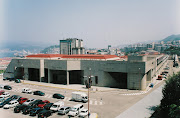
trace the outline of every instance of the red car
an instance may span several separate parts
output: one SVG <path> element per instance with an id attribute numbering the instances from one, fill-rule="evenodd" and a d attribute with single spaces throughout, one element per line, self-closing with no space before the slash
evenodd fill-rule
<path id="1" fill-rule="evenodd" d="M 43 108 L 46 104 L 51 103 L 47 100 L 42 101 L 39 105 L 38 103 L 38 107 Z"/>
<path id="2" fill-rule="evenodd" d="M 18 100 L 20 104 L 22 104 L 29 99 L 25 98 L 21 98 Z"/>
<path id="3" fill-rule="evenodd" d="M 6 91 L 2 90 L 0 91 L 0 95 L 1 95 Z"/>

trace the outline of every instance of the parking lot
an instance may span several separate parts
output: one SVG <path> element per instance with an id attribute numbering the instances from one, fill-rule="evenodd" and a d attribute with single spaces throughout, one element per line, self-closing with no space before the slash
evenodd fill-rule
<path id="1" fill-rule="evenodd" d="M 94 91 L 94 90 L 90 92 L 90 98 L 89 102 L 90 110 L 91 113 L 97 113 L 99 118 L 108 118 L 112 117 L 112 118 L 117 116 L 124 111 L 137 102 L 149 93 L 155 89 L 162 84 L 161 80 L 156 86 L 148 91 L 129 90 L 123 89 L 106 89 L 105 86 L 103 90 L 105 91 Z M 77 85 L 69 86 L 69 89 L 67 89 L 61 88 L 61 85 L 56 85 L 52 86 L 52 85 L 47 83 L 43 84 L 37 81 L 37 85 L 35 82 L 27 81 L 23 82 L 25 83 L 16 83 L 12 81 L 4 81 L 2 80 L 2 76 L 0 76 L 0 84 L 9 85 L 12 87 L 12 90 L 4 90 L 7 91 L 12 95 L 19 95 L 23 97 L 30 98 L 40 99 L 44 100 L 48 100 L 53 103 L 54 103 L 60 100 L 58 99 L 52 98 L 53 93 L 59 93 L 64 95 L 65 99 L 62 100 L 66 106 L 72 107 L 77 104 L 83 104 L 86 109 L 88 108 L 88 103 L 77 102 L 71 101 L 71 96 L 72 92 L 77 91 L 76 86 L 80 86 L 81 85 Z M 5 116 L 2 117 L 11 117 L 16 118 L 21 117 L 25 118 L 29 118 L 32 117 L 28 115 L 24 115 L 21 113 L 15 113 L 13 112 L 13 108 L 5 110 L 6 109 L 0 108 L 0 112 Z M 45 96 L 37 96 L 35 95 L 22 93 L 22 88 L 30 88 L 32 91 L 39 90 L 45 93 Z M 66 118 L 69 116 L 65 115 L 57 115 L 57 113 L 53 113 L 53 115 L 49 117 L 52 118 L 60 118 L 58 117 Z M 179 69 L 175 68 L 171 70 L 171 60 L 169 64 L 170 66 L 170 74 L 174 72 L 176 73 Z M 87 88 L 83 90 L 87 93 Z M 81 86 L 82 90 L 84 87 L 82 84 Z"/>

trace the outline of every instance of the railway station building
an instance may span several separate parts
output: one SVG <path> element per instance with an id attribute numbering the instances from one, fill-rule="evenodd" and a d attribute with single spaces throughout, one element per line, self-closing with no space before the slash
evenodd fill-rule
<path id="1" fill-rule="evenodd" d="M 144 90 L 148 85 L 151 81 L 153 77 L 157 74 L 160 68 L 167 62 L 168 56 L 166 55 L 156 55 L 130 56 L 122 59 L 121 57 L 114 55 L 76 55 L 54 54 L 37 54 L 35 55 L 29 55 L 23 58 L 12 59 L 5 72 L 3 75 L 4 78 L 8 77 L 9 78 L 19 78 L 31 81 L 45 82 L 49 83 L 70 85 L 68 84 L 80 84 L 84 85 L 87 81 L 89 76 L 91 76 L 92 84 L 94 86 L 110 87 L 124 89 L 137 89 Z"/>

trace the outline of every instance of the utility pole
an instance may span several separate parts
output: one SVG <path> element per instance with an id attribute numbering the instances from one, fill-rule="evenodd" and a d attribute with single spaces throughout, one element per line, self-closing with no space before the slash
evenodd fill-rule
<path id="1" fill-rule="evenodd" d="M 88 78 L 88 118 L 89 118 L 89 96 L 90 98 L 89 93 L 90 84 L 91 76 L 91 68 L 89 68 L 90 74 L 90 76 Z"/>
<path id="2" fill-rule="evenodd" d="M 89 76 L 83 76 L 88 78 L 87 88 L 88 86 L 88 118 L 89 118 L 90 112 L 89 104 L 90 92 L 89 90 L 91 82 L 91 77 L 95 77 L 91 75 L 91 68 L 89 68 L 90 74 Z"/>
<path id="3" fill-rule="evenodd" d="M 139 68 L 139 90 L 141 90 L 141 82 L 140 73 L 140 69 L 142 68 Z"/>

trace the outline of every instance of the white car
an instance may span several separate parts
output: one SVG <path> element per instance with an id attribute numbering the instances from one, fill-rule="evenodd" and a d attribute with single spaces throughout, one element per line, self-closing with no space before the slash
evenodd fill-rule
<path id="1" fill-rule="evenodd" d="M 1 95 L 0 96 L 5 98 L 10 96 L 10 93 L 9 92 L 5 92 Z"/>
<path id="2" fill-rule="evenodd" d="M 3 89 L 4 89 L 4 85 L 2 84 L 0 84 L 0 88 Z"/>
<path id="3" fill-rule="evenodd" d="M 79 117 L 83 117 L 83 118 L 87 116 L 88 114 L 88 109 L 84 109 L 80 111 L 82 112 L 79 113 Z M 89 113 L 90 115 L 90 110 Z"/>
<path id="4" fill-rule="evenodd" d="M 69 110 L 68 116 L 77 116 L 84 108 L 85 107 L 81 104 L 76 104 L 78 105 L 73 106 L 70 111 Z"/>
<path id="5" fill-rule="evenodd" d="M 28 105 L 37 99 L 32 99 L 34 98 L 30 99 L 29 99 L 22 104 Z"/>
<path id="6" fill-rule="evenodd" d="M 32 90 L 28 88 L 23 88 L 22 91 L 22 93 L 26 93 L 31 94 L 32 92 Z"/>
<path id="7" fill-rule="evenodd" d="M 12 108 L 18 105 L 19 103 L 17 100 L 13 100 L 11 101 L 2 108 L 7 109 Z"/>

